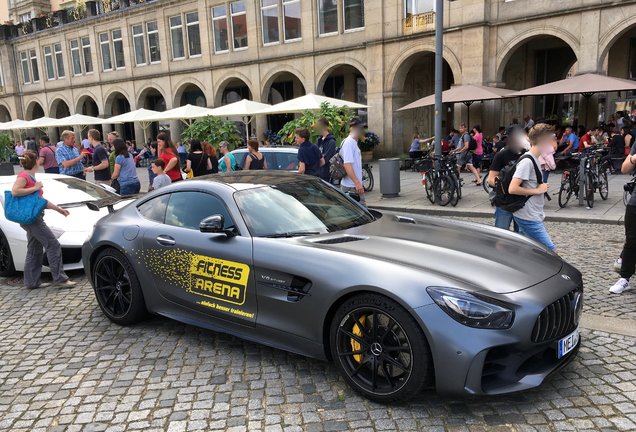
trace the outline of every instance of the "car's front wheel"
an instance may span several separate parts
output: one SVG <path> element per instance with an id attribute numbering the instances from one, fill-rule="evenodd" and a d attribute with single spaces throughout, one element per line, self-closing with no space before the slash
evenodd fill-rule
<path id="1" fill-rule="evenodd" d="M 348 299 L 336 311 L 330 330 L 330 343 L 332 356 L 337 367 L 345 380 L 353 389 L 372 400 L 383 403 L 409 399 L 417 394 L 431 381 L 433 370 L 430 350 L 423 331 L 411 315 L 395 301 L 376 294 L 361 294 Z"/>
<path id="2" fill-rule="evenodd" d="M 4 234 L 4 233 L 0 231 L 0 277 L 8 277 L 13 276 L 16 272 L 11 250 L 8 240 Z"/>
<path id="3" fill-rule="evenodd" d="M 147 315 L 142 290 L 133 267 L 124 255 L 116 249 L 110 248 L 99 253 L 92 270 L 94 291 L 98 304 L 105 315 L 112 321 L 121 325 L 130 325 L 141 321 Z"/>

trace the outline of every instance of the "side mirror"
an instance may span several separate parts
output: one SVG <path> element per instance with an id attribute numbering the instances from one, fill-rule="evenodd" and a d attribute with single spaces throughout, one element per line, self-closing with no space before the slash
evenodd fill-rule
<path id="1" fill-rule="evenodd" d="M 224 234 L 228 237 L 234 237 L 235 233 L 231 230 L 227 230 L 224 228 L 225 224 L 224 216 L 219 214 L 213 215 L 204 219 L 200 222 L 199 229 L 201 233 Z"/>

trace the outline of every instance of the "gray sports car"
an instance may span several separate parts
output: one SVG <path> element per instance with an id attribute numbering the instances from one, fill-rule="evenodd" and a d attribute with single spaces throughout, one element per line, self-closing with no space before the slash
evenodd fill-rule
<path id="1" fill-rule="evenodd" d="M 373 401 L 388 402 L 412 397 L 426 387 L 434 386 L 439 392 L 459 394 L 499 394 L 534 388 L 573 359 L 579 348 L 578 326 L 583 300 L 582 277 L 577 270 L 535 242 L 509 232 L 477 224 L 365 210 L 355 200 L 316 178 L 289 173 L 242 172 L 230 175 L 198 178 L 157 190 L 101 220 L 83 249 L 84 265 L 103 313 L 116 324 L 131 325 L 152 313 L 315 358 L 332 360 L 350 386 Z"/>

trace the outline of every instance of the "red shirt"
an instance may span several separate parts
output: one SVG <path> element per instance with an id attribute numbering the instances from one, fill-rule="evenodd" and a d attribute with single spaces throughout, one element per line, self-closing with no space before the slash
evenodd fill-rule
<path id="1" fill-rule="evenodd" d="M 26 180 L 26 184 L 25 188 L 30 188 L 35 186 L 36 181 L 30 174 L 25 171 L 21 171 L 17 176 L 17 178 L 23 178 Z M 43 196 L 43 191 L 41 188 L 38 192 L 39 196 Z"/>
<path id="2" fill-rule="evenodd" d="M 592 145 L 591 144 L 591 137 L 589 133 L 586 133 L 581 137 L 579 146 L 578 150 L 579 152 L 583 152 L 585 150 L 586 146 L 584 143 L 587 143 L 587 146 Z"/>
<path id="3" fill-rule="evenodd" d="M 171 149 L 166 149 L 161 153 L 160 158 L 164 161 L 167 167 L 171 159 L 177 158 L 177 164 L 171 169 L 165 172 L 173 182 L 175 181 L 182 180 L 181 170 L 179 165 L 177 156 L 173 152 Z"/>

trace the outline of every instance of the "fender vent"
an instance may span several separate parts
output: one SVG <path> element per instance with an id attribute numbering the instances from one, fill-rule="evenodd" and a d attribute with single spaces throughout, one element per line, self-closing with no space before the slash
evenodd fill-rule
<path id="1" fill-rule="evenodd" d="M 337 237 L 325 239 L 324 240 L 316 241 L 313 243 L 322 244 L 337 244 L 364 240 L 366 239 L 362 237 L 350 236 L 340 236 L 342 237 Z"/>
<path id="2" fill-rule="evenodd" d="M 416 224 L 416 222 L 413 218 L 409 217 L 401 216 L 397 216 L 397 221 L 400 223 L 412 224 Z"/>

